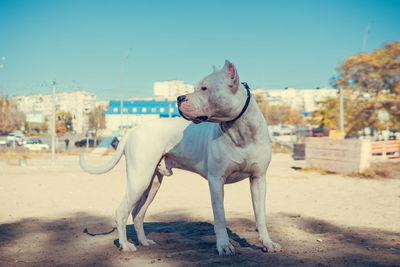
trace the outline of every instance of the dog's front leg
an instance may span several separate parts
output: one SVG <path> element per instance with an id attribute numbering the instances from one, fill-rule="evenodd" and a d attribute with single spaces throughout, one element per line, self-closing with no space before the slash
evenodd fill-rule
<path id="1" fill-rule="evenodd" d="M 281 250 L 281 246 L 277 243 L 272 241 L 268 233 L 266 225 L 266 210 L 265 206 L 266 194 L 266 179 L 265 175 L 258 177 L 250 177 L 250 183 L 252 199 L 254 212 L 256 221 L 256 226 L 258 231 L 259 237 L 259 241 L 263 244 L 263 249 L 269 252 L 276 252 Z"/>
<path id="2" fill-rule="evenodd" d="M 226 226 L 224 207 L 223 203 L 224 197 L 224 184 L 221 178 L 209 177 L 208 179 L 214 218 L 214 229 L 216 236 L 217 250 L 220 255 L 232 255 L 235 253 L 235 249 L 229 241 L 229 238 L 227 233 Z"/>

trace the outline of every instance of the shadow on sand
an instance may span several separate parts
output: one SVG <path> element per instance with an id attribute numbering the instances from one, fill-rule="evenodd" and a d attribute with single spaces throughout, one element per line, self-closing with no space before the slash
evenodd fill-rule
<path id="1" fill-rule="evenodd" d="M 144 223 L 144 228 L 146 235 L 155 236 L 155 234 L 165 234 L 178 237 L 173 240 L 168 240 L 168 242 L 175 242 L 174 240 L 178 243 L 186 243 L 187 246 L 196 249 L 215 249 L 215 242 L 214 225 L 207 222 L 191 222 L 179 221 L 177 222 L 154 222 Z M 246 239 L 240 237 L 238 234 L 234 233 L 228 228 L 227 230 L 229 238 L 238 244 L 241 248 L 250 248 L 256 250 L 262 250 L 260 246 L 249 244 Z M 127 225 L 127 231 L 128 239 L 130 239 L 137 245 L 139 245 L 136 233 L 134 229 L 134 225 Z M 113 242 L 119 248 L 119 242 L 118 239 Z"/>
<path id="2" fill-rule="evenodd" d="M 0 225 L 0 263 L 5 266 L 43 266 L 66 265 L 89 266 L 144 266 L 152 264 L 170 266 L 288 266 L 398 266 L 400 259 L 400 233 L 391 232 L 368 228 L 346 227 L 313 218 L 294 217 L 286 214 L 273 214 L 270 218 L 270 232 L 273 238 L 283 246 L 284 252 L 271 254 L 262 252 L 258 245 L 257 234 L 254 230 L 254 220 L 246 217 L 229 219 L 229 235 L 238 254 L 230 258 L 218 256 L 215 250 L 215 239 L 213 225 L 208 222 L 197 222 L 183 211 L 170 214 L 169 219 L 176 218 L 170 222 L 147 222 L 144 226 L 147 236 L 158 243 L 150 247 L 138 246 L 136 252 L 124 253 L 115 248 L 118 243 L 116 232 L 108 235 L 92 237 L 82 232 L 86 227 L 92 233 L 109 231 L 114 226 L 113 219 L 81 213 L 71 214 L 59 219 L 35 218 L 28 218 Z M 137 243 L 137 239 L 132 225 L 127 225 L 128 237 Z M 323 242 L 316 242 L 320 238 Z"/>

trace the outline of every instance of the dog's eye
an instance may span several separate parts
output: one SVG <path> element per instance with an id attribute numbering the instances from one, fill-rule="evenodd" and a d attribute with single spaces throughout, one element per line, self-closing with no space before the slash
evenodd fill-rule
<path id="1" fill-rule="evenodd" d="M 202 92 L 203 91 L 207 90 L 207 87 L 201 87 Z"/>

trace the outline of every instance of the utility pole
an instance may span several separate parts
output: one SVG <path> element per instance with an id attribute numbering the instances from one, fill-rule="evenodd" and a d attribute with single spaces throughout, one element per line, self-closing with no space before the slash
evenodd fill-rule
<path id="1" fill-rule="evenodd" d="M 128 54 L 125 58 L 124 56 L 121 66 L 121 93 L 120 110 L 120 115 L 121 113 L 120 120 L 121 118 L 120 127 L 120 135 L 122 135 L 123 131 L 123 107 L 124 89 L 124 69 L 126 60 L 128 56 Z"/>
<path id="2" fill-rule="evenodd" d="M 56 83 L 53 79 L 52 84 L 52 120 L 51 139 L 51 156 L 52 164 L 56 163 L 55 162 L 55 155 L 56 135 L 56 112 L 56 96 L 55 98 L 56 91 L 56 87 L 55 85 Z"/>
<path id="3" fill-rule="evenodd" d="M 339 96 L 340 112 L 340 125 L 341 139 L 344 139 L 344 113 L 343 96 L 343 89 L 341 88 L 339 88 Z"/>
<path id="4" fill-rule="evenodd" d="M 366 45 L 368 37 L 369 32 L 372 24 L 373 22 L 373 21 L 368 24 L 364 34 L 362 45 L 362 53 L 365 53 Z"/>
<path id="5" fill-rule="evenodd" d="M 124 132 L 123 127 L 123 108 L 124 90 L 124 73 L 126 61 L 127 60 L 130 53 L 132 49 L 129 49 L 129 50 L 126 55 L 123 59 L 121 65 L 121 96 L 120 109 L 121 119 L 120 130 L 120 134 L 121 136 Z"/>

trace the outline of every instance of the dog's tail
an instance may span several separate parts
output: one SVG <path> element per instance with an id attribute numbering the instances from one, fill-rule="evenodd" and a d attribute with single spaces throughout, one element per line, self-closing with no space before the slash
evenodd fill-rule
<path id="1" fill-rule="evenodd" d="M 89 166 L 86 162 L 85 160 L 82 151 L 80 154 L 80 165 L 83 170 L 89 173 L 94 174 L 102 174 L 107 172 L 111 170 L 119 161 L 124 153 L 124 149 L 127 139 L 131 132 L 127 132 L 123 138 L 119 143 L 117 148 L 114 154 L 110 160 L 105 164 L 101 166 Z"/>

